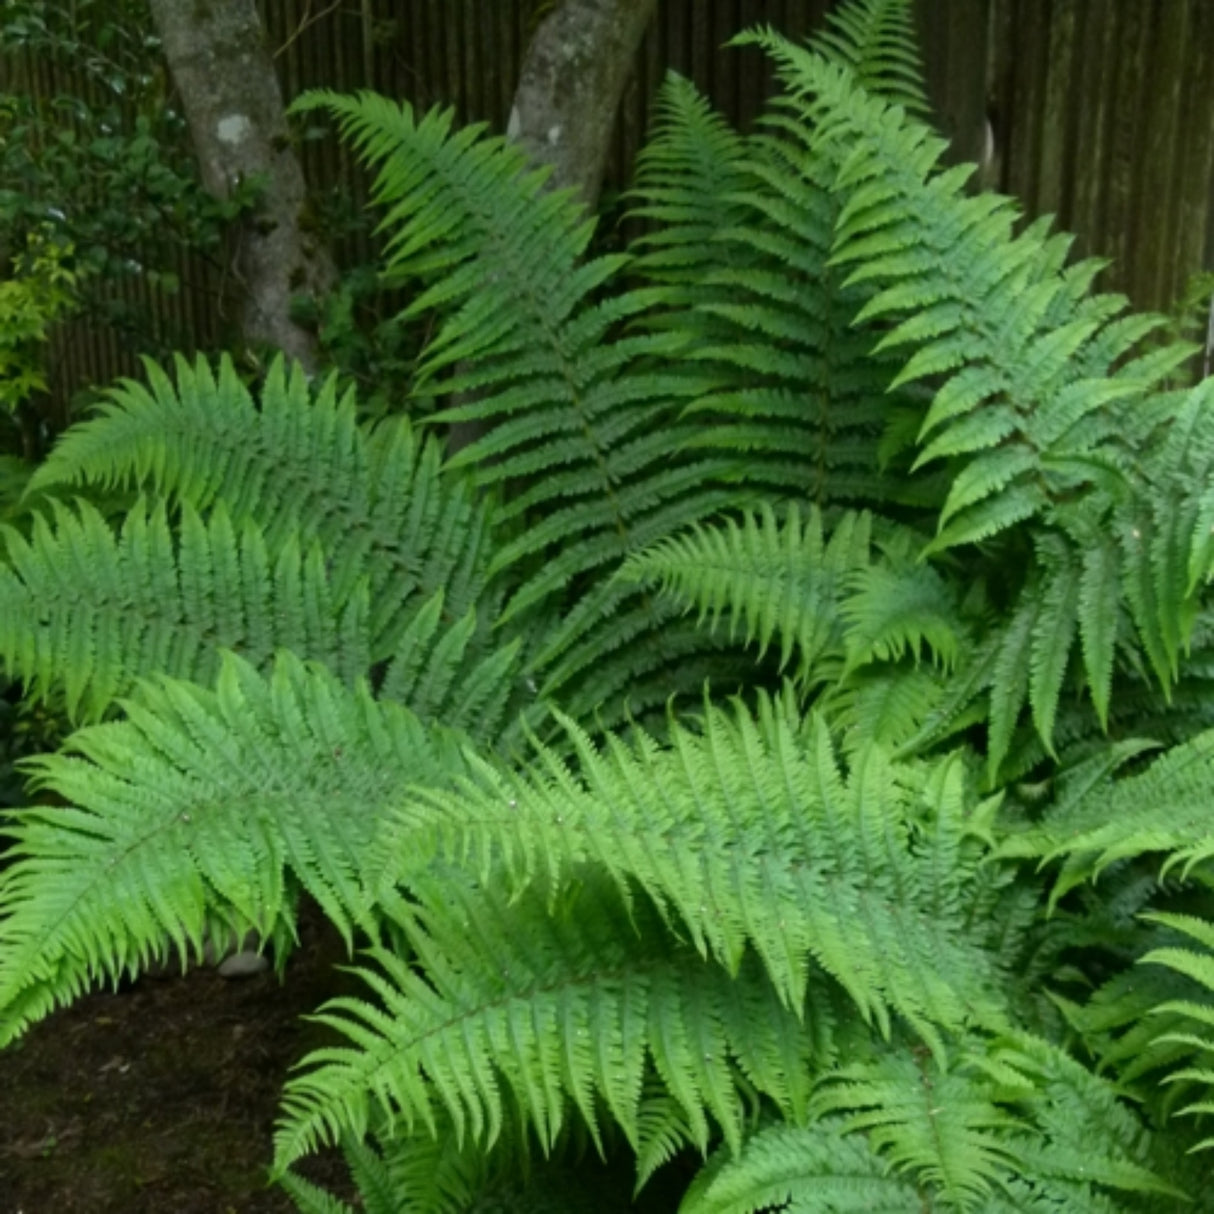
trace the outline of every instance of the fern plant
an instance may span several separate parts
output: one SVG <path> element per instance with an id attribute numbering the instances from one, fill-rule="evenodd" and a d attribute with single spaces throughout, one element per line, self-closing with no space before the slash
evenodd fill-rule
<path id="1" fill-rule="evenodd" d="M 318 901 L 359 954 L 362 989 L 319 1010 L 333 1036 L 287 1083 L 273 1170 L 305 1212 L 346 1209 L 291 1170 L 317 1146 L 341 1145 L 368 1208 L 440 1214 L 489 1209 L 593 1208 L 626 1169 L 640 1208 L 714 1214 L 786 1210 L 1161 1211 L 1210 1205 L 1211 1009 L 1210 521 L 1211 388 L 1170 389 L 1187 347 L 1147 343 L 1158 322 L 1090 290 L 1098 263 L 1066 264 L 1068 240 L 1019 219 L 1010 200 L 970 193 L 928 127 L 906 0 L 852 0 L 807 48 L 757 30 L 784 86 L 755 135 L 737 136 L 682 81 L 669 82 L 632 199 L 646 230 L 634 254 L 588 258 L 590 221 L 507 143 L 371 96 L 319 98 L 378 171 L 393 280 L 419 288 L 406 317 L 432 325 L 417 393 L 439 421 L 477 421 L 482 437 L 454 456 L 402 419 L 360 423 L 353 402 L 278 365 L 255 397 L 227 366 L 186 365 L 123 386 L 34 473 L 36 519 L 4 533 L 0 662 L 39 695 L 61 695 L 83 728 L 24 770 L 57 803 L 12 815 L 0 888 L 0 1036 L 7 1041 L 91 984 L 197 951 L 207 930 L 252 930 L 286 950 L 302 892 Z"/>
<path id="2" fill-rule="evenodd" d="M 508 620 L 549 614 L 555 597 L 573 583 L 583 592 L 584 603 L 551 628 L 536 664 L 547 690 L 566 687 L 594 663 L 595 692 L 582 708 L 615 701 L 624 687 L 634 708 L 662 702 L 670 690 L 664 674 L 704 642 L 690 630 L 683 634 L 645 596 L 603 578 L 620 560 L 680 524 L 722 508 L 735 496 L 720 480 L 730 460 L 697 455 L 687 448 L 695 426 L 681 418 L 681 407 L 700 390 L 699 382 L 670 367 L 684 342 L 682 334 L 621 333 L 621 326 L 653 303 L 645 290 L 603 293 L 624 262 L 618 255 L 583 260 L 593 227 L 565 193 L 544 193 L 542 172 L 526 170 L 521 150 L 499 139 L 478 140 L 478 127 L 452 134 L 450 112 L 417 117 L 409 107 L 371 96 L 318 95 L 299 103 L 301 108 L 326 107 L 378 172 L 375 198 L 389 207 L 388 279 L 421 287 L 408 314 L 435 313 L 441 323 L 422 361 L 418 391 L 422 396 L 462 394 L 470 400 L 437 415 L 438 422 L 477 422 L 489 431 L 451 460 L 480 486 L 510 488 L 495 514 L 508 533 L 493 557 L 493 569 L 511 574 L 512 589 L 503 612 Z M 685 686 L 696 687 L 706 670 L 685 665 Z M 646 688 L 656 668 L 664 673 L 659 687 Z"/>

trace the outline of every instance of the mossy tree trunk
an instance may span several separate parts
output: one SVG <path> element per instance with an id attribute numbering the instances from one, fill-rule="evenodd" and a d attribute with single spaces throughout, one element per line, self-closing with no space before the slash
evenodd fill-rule
<path id="1" fill-rule="evenodd" d="M 241 182 L 260 182 L 259 205 L 241 222 L 234 264 L 242 284 L 242 337 L 250 346 L 269 345 L 301 361 L 310 370 L 316 366 L 315 336 L 291 319 L 291 297 L 298 292 L 320 297 L 332 284 L 335 272 L 327 251 L 301 224 L 306 192 L 301 165 L 288 137 L 283 100 L 255 0 L 150 0 L 151 11 L 187 120 L 205 188 L 225 200 Z"/>
<path id="2" fill-rule="evenodd" d="M 591 210 L 596 207 L 620 101 L 644 33 L 657 5 L 657 0 L 563 0 L 538 26 L 525 57 L 510 119 L 509 134 L 525 147 L 534 161 L 552 165 L 554 187 L 575 187 Z"/>

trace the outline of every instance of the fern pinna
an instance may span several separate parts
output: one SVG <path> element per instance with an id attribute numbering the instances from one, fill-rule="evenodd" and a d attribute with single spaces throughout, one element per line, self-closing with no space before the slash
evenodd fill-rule
<path id="1" fill-rule="evenodd" d="M 757 30 L 784 88 L 752 135 L 734 133 L 683 80 L 668 81 L 631 201 L 642 234 L 628 255 L 594 256 L 591 221 L 505 142 L 375 97 L 317 97 L 378 171 L 391 279 L 416 292 L 405 316 L 429 327 L 412 403 L 428 422 L 360 422 L 353 400 L 278 363 L 257 391 L 200 361 L 123 385 L 33 473 L 30 517 L 12 516 L 0 573 L 0 661 L 32 694 L 59 697 L 82 729 L 24 770 L 49 801 L 10 816 L 0 891 L 0 1033 L 7 1041 L 91 984 L 199 952 L 206 932 L 254 929 L 283 955 L 305 893 L 359 946 L 362 989 L 320 1010 L 333 1036 L 287 1083 L 273 1170 L 304 1212 L 349 1209 L 292 1169 L 317 1146 L 340 1144 L 369 1211 L 621 1208 L 739 1214 L 773 1211 L 1160 1211 L 1209 1206 L 1214 989 L 1211 541 L 1211 387 L 1171 388 L 1188 349 L 1152 339 L 1157 323 L 1090 289 L 1099 267 L 997 196 L 973 194 L 928 127 L 908 0 L 851 0 L 806 48 Z M 425 427 L 476 421 L 481 437 L 454 455 Z"/>

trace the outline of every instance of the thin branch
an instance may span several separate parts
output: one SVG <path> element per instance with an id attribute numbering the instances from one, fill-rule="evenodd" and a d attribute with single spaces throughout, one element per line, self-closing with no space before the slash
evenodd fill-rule
<path id="1" fill-rule="evenodd" d="M 286 52 L 310 26 L 320 21 L 342 7 L 344 0 L 334 0 L 324 9 L 314 15 L 311 12 L 312 0 L 307 0 L 300 22 L 291 34 L 275 52 L 273 58 L 276 59 Z"/>

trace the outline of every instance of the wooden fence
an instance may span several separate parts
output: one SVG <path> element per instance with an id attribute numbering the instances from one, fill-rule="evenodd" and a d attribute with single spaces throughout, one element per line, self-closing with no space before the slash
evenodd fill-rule
<path id="1" fill-rule="evenodd" d="M 1179 295 L 1193 271 L 1214 266 L 1214 0 L 919 0 L 919 23 L 930 89 L 941 129 L 953 139 L 957 157 L 985 160 L 987 182 L 1020 198 L 1029 214 L 1056 213 L 1062 226 L 1078 232 L 1077 252 L 1113 258 L 1102 285 L 1126 291 L 1140 307 L 1164 308 Z M 503 130 L 536 6 L 535 0 L 263 0 L 264 16 L 287 96 L 316 85 L 344 90 L 369 86 L 425 106 L 452 103 L 462 121 L 485 121 Z M 624 186 L 647 126 L 653 93 L 668 68 L 688 75 L 734 122 L 752 121 L 769 89 L 769 72 L 758 51 L 723 49 L 730 35 L 750 25 L 766 24 L 797 38 L 818 25 L 831 0 L 662 0 L 622 104 L 606 189 Z M 216 337 L 214 268 L 186 259 L 181 266 L 182 296 L 147 299 L 204 348 Z M 131 365 L 126 343 L 112 334 L 86 333 L 79 325 L 60 348 L 59 387 L 104 380 Z M 317 189 L 360 178 L 349 151 L 327 139 L 304 144 L 305 171 Z M 367 254 L 364 238 L 338 250 L 345 261 Z"/>

